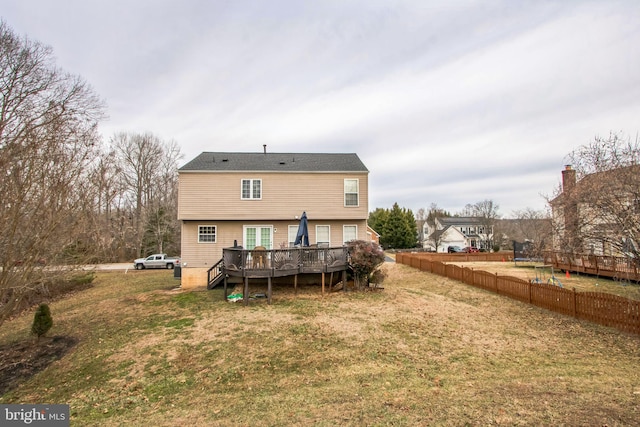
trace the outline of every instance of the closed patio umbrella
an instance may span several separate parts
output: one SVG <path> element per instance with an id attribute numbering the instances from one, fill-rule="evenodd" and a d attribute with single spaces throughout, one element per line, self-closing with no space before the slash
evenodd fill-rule
<path id="1" fill-rule="evenodd" d="M 294 244 L 295 246 L 300 245 L 307 247 L 309 246 L 309 241 L 308 224 L 306 212 L 303 212 L 300 222 L 298 230 Z"/>

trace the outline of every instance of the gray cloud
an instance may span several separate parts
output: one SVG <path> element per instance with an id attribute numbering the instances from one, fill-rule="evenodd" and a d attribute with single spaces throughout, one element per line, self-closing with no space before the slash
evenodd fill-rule
<path id="1" fill-rule="evenodd" d="M 524 207 L 544 208 L 543 195 L 554 191 L 567 152 L 609 131 L 638 132 L 640 107 L 640 57 L 635 53 L 640 42 L 640 3 L 633 1 L 538 1 L 450 2 L 428 1 L 373 2 L 237 1 L 87 1 L 2 0 L 2 17 L 18 32 L 53 46 L 60 67 L 84 77 L 108 103 L 110 119 L 101 126 L 106 140 L 115 131 L 151 131 L 166 139 L 176 139 L 188 160 L 204 150 L 260 151 L 265 143 L 271 151 L 357 152 L 370 170 L 370 208 L 389 207 L 395 202 L 415 210 L 433 203 L 452 211 L 488 197 L 500 204 L 503 215 Z"/>

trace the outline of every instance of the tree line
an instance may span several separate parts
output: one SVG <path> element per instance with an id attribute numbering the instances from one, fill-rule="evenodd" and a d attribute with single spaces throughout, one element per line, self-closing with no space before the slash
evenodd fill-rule
<path id="1" fill-rule="evenodd" d="M 25 263 L 31 257 L 47 263 L 60 261 L 71 262 L 75 260 L 102 262 L 121 261 L 153 251 L 178 251 L 179 238 L 176 220 L 177 182 L 177 163 L 181 157 L 179 146 L 173 141 L 165 141 L 151 133 L 116 133 L 105 143 L 98 131 L 98 123 L 106 117 L 104 103 L 87 82 L 80 77 L 63 71 L 55 65 L 51 48 L 39 42 L 17 36 L 4 22 L 0 22 L 0 165 L 3 172 L 0 187 L 2 194 L 0 233 L 3 245 L 2 263 Z"/>
<path id="2" fill-rule="evenodd" d="M 98 123 L 106 118 L 106 105 L 85 80 L 56 66 L 51 48 L 37 41 L 18 36 L 4 21 L 0 21 L 0 322 L 22 297 L 56 274 L 56 269 L 44 269 L 42 265 L 124 261 L 154 251 L 179 252 L 179 229 L 176 218 L 177 188 L 177 162 L 182 157 L 175 141 L 165 141 L 150 133 L 117 133 L 105 143 L 98 131 Z"/>

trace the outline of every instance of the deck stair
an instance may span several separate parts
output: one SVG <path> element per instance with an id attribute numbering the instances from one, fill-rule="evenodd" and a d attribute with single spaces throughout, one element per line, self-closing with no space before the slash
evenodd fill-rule
<path id="1" fill-rule="evenodd" d="M 207 289 L 211 290 L 215 288 L 223 282 L 224 278 L 224 259 L 221 259 L 214 264 L 207 272 Z"/>

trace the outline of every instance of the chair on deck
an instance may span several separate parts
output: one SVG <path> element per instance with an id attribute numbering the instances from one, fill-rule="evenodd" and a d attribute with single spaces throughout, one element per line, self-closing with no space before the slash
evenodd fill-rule
<path id="1" fill-rule="evenodd" d="M 256 246 L 251 253 L 252 261 L 252 268 L 258 269 L 263 268 L 267 268 L 267 251 L 265 247 L 261 246 Z"/>

